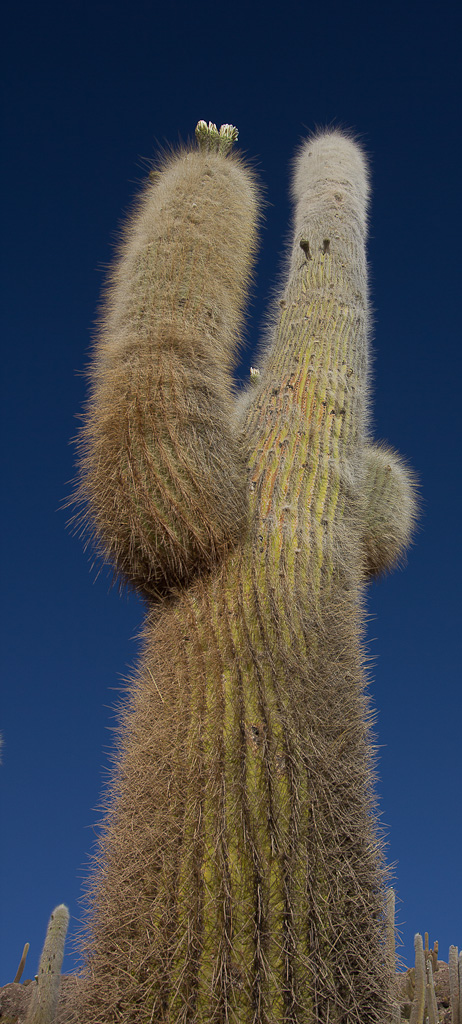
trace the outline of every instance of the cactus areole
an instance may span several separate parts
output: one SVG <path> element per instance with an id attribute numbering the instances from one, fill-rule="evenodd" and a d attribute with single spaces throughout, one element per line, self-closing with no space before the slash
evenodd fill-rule
<path id="1" fill-rule="evenodd" d="M 236 393 L 232 378 L 256 244 L 260 192 L 254 173 L 233 150 L 236 129 L 198 122 L 195 144 L 165 158 L 146 186 L 128 223 L 108 282 L 91 371 L 91 389 L 82 432 L 79 494 L 103 554 L 149 601 L 143 652 L 122 707 L 115 765 L 89 889 L 84 978 L 73 1013 L 79 1024 L 384 1024 L 392 1014 L 385 940 L 385 870 L 381 836 L 374 810 L 374 759 L 363 667 L 361 595 L 365 580 L 394 566 L 408 544 L 415 511 L 413 478 L 396 453 L 371 441 L 368 424 L 369 322 L 365 247 L 368 174 L 364 153 L 348 134 L 332 130 L 307 139 L 295 159 L 292 190 L 295 207 L 292 253 L 273 328 L 244 396 Z"/>

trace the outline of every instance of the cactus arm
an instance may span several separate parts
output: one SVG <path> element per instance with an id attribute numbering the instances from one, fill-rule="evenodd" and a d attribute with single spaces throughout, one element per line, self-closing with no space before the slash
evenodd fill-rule
<path id="1" fill-rule="evenodd" d="M 26 1024 L 54 1024 L 59 997 L 61 970 L 64 953 L 64 948 L 69 920 L 69 912 L 67 907 L 63 904 L 56 907 L 50 918 L 39 966 L 37 980 L 30 1002 L 26 1020 Z"/>
<path id="2" fill-rule="evenodd" d="M 393 569 L 402 557 L 410 542 L 417 517 L 416 483 L 414 475 L 395 451 L 381 444 L 368 444 L 365 449 L 364 504 L 364 521 L 363 540 L 365 552 L 365 570 L 368 575 L 375 576 Z"/>
<path id="3" fill-rule="evenodd" d="M 319 568 L 323 550 L 336 547 L 335 533 L 341 532 L 346 500 L 352 508 L 359 498 L 356 492 L 350 497 L 346 491 L 358 489 L 367 386 L 367 337 L 368 323 L 366 267 L 364 250 L 368 188 L 366 164 L 358 148 L 347 138 L 335 133 L 308 141 L 299 154 L 295 168 L 293 192 L 296 203 L 294 237 L 287 284 L 280 302 L 280 315 L 272 343 L 261 368 L 261 381 L 247 415 L 247 430 L 253 441 L 253 484 L 260 506 L 257 512 L 266 539 L 268 531 L 281 537 L 291 532 L 294 549 L 303 547 L 301 533 L 309 532 L 310 561 Z"/>
<path id="4" fill-rule="evenodd" d="M 108 283 L 98 339 L 91 369 L 91 392 L 81 438 L 81 481 L 77 498 L 85 504 L 99 542 L 107 556 L 132 583 L 154 596 L 181 583 L 198 568 L 211 567 L 241 535 L 246 522 L 245 462 L 234 420 L 232 373 L 255 246 L 257 191 L 252 173 L 229 151 L 238 132 L 227 124 L 220 131 L 200 121 L 197 131 L 200 148 L 172 156 L 143 192 L 136 211 L 127 224 L 117 263 Z"/>

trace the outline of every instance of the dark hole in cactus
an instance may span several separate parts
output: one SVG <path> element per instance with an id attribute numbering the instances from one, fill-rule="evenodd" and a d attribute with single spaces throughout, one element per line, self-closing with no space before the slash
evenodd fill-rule
<path id="1" fill-rule="evenodd" d="M 307 260 L 311 259 L 309 241 L 306 239 L 302 238 L 300 241 L 300 246 L 304 252 Z"/>
<path id="2" fill-rule="evenodd" d="M 324 239 L 323 242 L 322 252 L 325 254 L 329 253 L 330 249 L 330 240 L 328 239 Z"/>
<path id="3" fill-rule="evenodd" d="M 261 746 L 264 741 L 265 735 L 265 727 L 260 725 L 248 725 L 248 735 L 251 743 L 254 748 L 257 749 Z"/>

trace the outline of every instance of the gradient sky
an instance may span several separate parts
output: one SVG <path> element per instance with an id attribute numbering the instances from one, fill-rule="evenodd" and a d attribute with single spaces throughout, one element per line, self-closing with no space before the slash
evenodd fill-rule
<path id="1" fill-rule="evenodd" d="M 233 4 L 102 0 L 49 0 L 7 7 L 3 27 L 5 90 L 3 192 L 3 431 L 6 439 L 2 507 L 3 624 L 1 909 L 1 985 L 13 979 L 25 940 L 31 944 L 25 976 L 35 975 L 49 913 L 61 901 L 71 908 L 71 937 L 78 929 L 79 900 L 110 751 L 117 688 L 135 660 L 144 607 L 136 596 L 120 595 L 65 524 L 70 514 L 62 509 L 74 471 L 73 437 L 85 392 L 85 369 L 100 289 L 118 226 L 159 146 L 190 137 L 199 118 L 238 125 L 241 146 L 258 168 L 268 200 L 242 373 L 246 373 L 263 323 L 266 304 L 280 281 L 290 216 L 288 182 L 292 155 L 301 138 L 316 126 L 339 125 L 355 129 L 371 157 L 373 189 L 369 251 L 374 311 L 374 432 L 404 454 L 420 476 L 422 499 L 420 527 L 405 569 L 370 587 L 368 632 L 380 754 L 378 794 L 396 878 L 403 959 L 413 962 L 413 933 L 428 930 L 446 960 L 450 942 L 462 946 L 461 675 L 460 665 L 461 487 L 459 427 L 460 335 L 460 79 L 460 5 L 441 2 L 317 3 L 288 0 L 274 4 L 237 0 Z M 63 969 L 76 966 L 70 944 Z"/>

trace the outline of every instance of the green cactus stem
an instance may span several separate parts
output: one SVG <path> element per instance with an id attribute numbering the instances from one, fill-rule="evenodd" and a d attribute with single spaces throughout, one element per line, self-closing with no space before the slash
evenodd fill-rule
<path id="1" fill-rule="evenodd" d="M 327 131 L 308 140 L 297 155 L 293 186 L 295 217 L 292 255 L 272 337 L 244 399 L 234 400 L 232 374 L 255 247 L 259 192 L 253 173 L 230 148 L 232 129 L 199 122 L 197 148 L 171 156 L 145 190 L 130 221 L 109 283 L 91 372 L 92 388 L 83 431 L 80 497 L 85 501 L 101 546 L 118 570 L 150 598 L 142 658 L 121 711 L 117 757 L 90 888 L 85 980 L 73 1012 L 79 1024 L 380 1024 L 393 1016 L 385 921 L 386 881 L 381 835 L 374 812 L 374 753 L 363 668 L 362 581 L 394 564 L 408 542 L 415 509 L 412 478 L 396 455 L 370 442 L 368 421 L 369 321 L 365 248 L 368 172 L 362 149 L 344 133 Z"/>
<path id="2" fill-rule="evenodd" d="M 26 1020 L 26 1024 L 54 1024 L 55 1020 L 60 990 L 61 969 L 64 953 L 64 948 L 69 920 L 69 912 L 67 907 L 63 904 L 56 907 L 50 918 L 42 954 L 40 960 L 36 984 L 32 993 Z"/>

